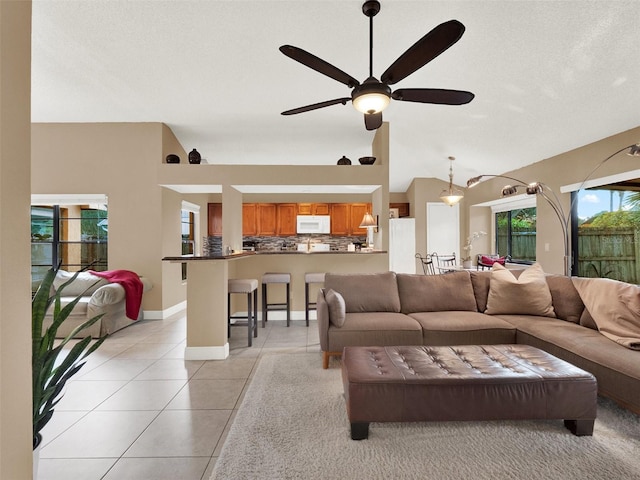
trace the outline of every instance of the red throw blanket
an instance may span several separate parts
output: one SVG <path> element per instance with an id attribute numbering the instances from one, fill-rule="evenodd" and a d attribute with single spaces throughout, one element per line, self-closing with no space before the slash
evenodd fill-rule
<path id="1" fill-rule="evenodd" d="M 103 278 L 112 283 L 118 283 L 125 289 L 125 304 L 126 316 L 133 320 L 137 320 L 141 306 L 143 290 L 143 284 L 138 275 L 134 272 L 126 270 L 120 270 L 102 271 L 98 272 L 89 270 L 90 273 L 99 277 Z"/>

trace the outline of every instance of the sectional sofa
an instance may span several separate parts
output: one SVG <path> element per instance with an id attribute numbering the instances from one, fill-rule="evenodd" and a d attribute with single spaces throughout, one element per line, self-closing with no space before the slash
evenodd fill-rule
<path id="1" fill-rule="evenodd" d="M 318 292 L 317 308 L 320 343 L 323 354 L 323 368 L 328 368 L 330 356 L 340 355 L 344 346 L 527 344 L 541 349 L 596 375 L 599 393 L 640 414 L 640 350 L 640 345 L 631 340 L 601 333 L 576 286 L 577 279 L 559 275 L 546 275 L 540 270 L 535 282 L 523 279 L 536 276 L 534 271 L 509 271 L 499 266 L 508 273 L 492 271 L 463 271 L 431 276 L 403 274 L 388 272 L 373 274 L 326 274 L 324 288 Z M 601 298 L 589 298 L 587 303 L 600 317 L 619 318 L 618 311 L 623 310 L 622 321 L 628 313 L 634 322 L 640 313 L 636 301 L 640 299 L 640 287 L 605 279 L 578 279 L 586 281 L 590 292 L 599 292 L 607 297 L 608 309 L 603 312 Z M 506 275 L 516 279 L 505 287 L 502 282 Z M 578 289 L 584 290 L 578 280 Z"/>

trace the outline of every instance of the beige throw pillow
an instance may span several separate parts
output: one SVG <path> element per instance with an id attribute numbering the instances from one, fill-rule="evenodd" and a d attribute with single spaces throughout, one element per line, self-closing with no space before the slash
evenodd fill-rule
<path id="1" fill-rule="evenodd" d="M 332 289 L 328 289 L 325 293 L 325 299 L 327 303 L 329 312 L 329 319 L 332 324 L 339 328 L 344 325 L 346 314 L 346 308 L 345 301 L 341 294 Z"/>
<path id="2" fill-rule="evenodd" d="M 536 263 L 524 270 L 517 279 L 508 269 L 499 264 L 494 264 L 492 268 L 489 293 L 485 313 L 490 315 L 503 314 L 519 314 L 555 317 L 551 294 L 542 269 L 540 265 Z"/>

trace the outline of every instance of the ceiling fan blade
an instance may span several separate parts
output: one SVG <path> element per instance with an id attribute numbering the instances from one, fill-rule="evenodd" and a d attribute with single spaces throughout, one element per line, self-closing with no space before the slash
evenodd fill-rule
<path id="1" fill-rule="evenodd" d="M 392 98 L 396 100 L 423 103 L 454 105 L 462 105 L 468 103 L 476 96 L 472 92 L 465 91 L 442 89 L 427 89 L 401 89 L 395 90 L 392 94 Z"/>
<path id="2" fill-rule="evenodd" d="M 464 25 L 460 22 L 456 20 L 451 20 L 437 26 L 419 40 L 399 57 L 381 76 L 381 81 L 390 85 L 400 81 L 419 69 L 442 53 L 458 41 L 464 33 L 465 29 Z"/>
<path id="3" fill-rule="evenodd" d="M 348 74 L 327 62 L 304 50 L 290 45 L 282 45 L 279 49 L 283 54 L 304 65 L 316 71 L 342 83 L 352 88 L 359 85 L 359 81 Z"/>
<path id="4" fill-rule="evenodd" d="M 364 118 L 365 124 L 367 130 L 376 130 L 381 126 L 383 121 L 381 112 L 371 114 L 364 114 Z"/>
<path id="5" fill-rule="evenodd" d="M 345 97 L 343 98 L 335 99 L 305 106 L 285 111 L 280 114 L 285 115 L 292 115 L 301 113 L 338 104 L 346 105 L 347 101 L 351 101 L 351 97 Z"/>

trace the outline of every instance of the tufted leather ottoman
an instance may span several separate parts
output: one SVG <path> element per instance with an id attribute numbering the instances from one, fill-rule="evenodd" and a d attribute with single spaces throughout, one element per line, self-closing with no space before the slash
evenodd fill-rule
<path id="1" fill-rule="evenodd" d="M 348 416 L 351 426 L 351 439 L 358 440 L 368 438 L 369 422 L 458 421 L 525 419 L 564 419 L 564 424 L 576 435 L 592 435 L 597 406 L 597 382 L 593 375 L 534 347 L 523 345 L 489 345 L 485 346 L 441 346 L 345 347 L 342 358 L 342 375 Z"/>

